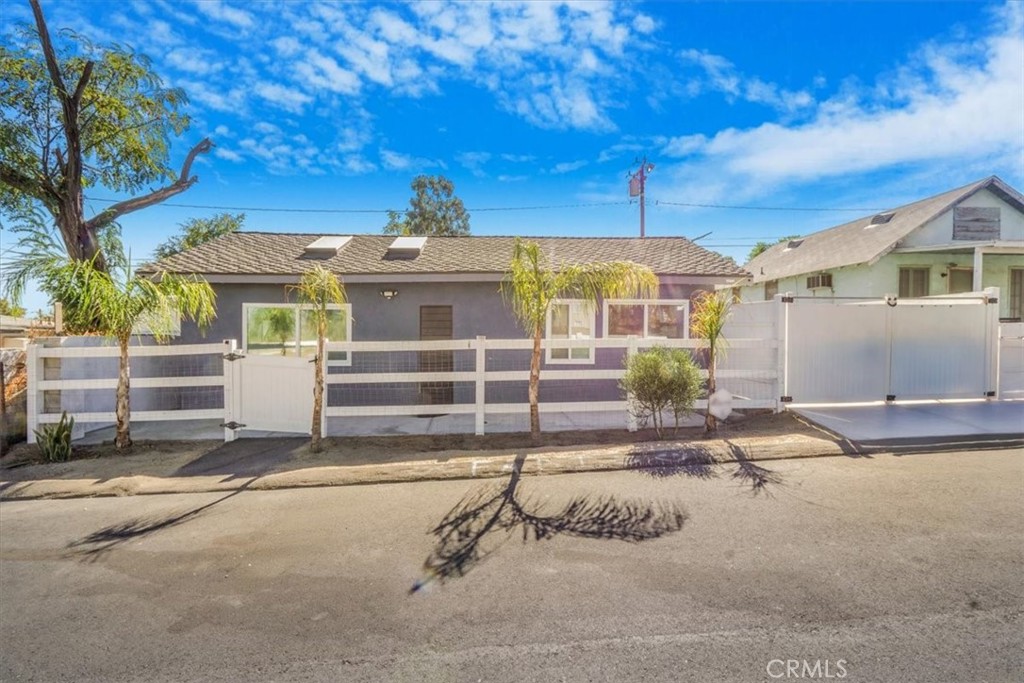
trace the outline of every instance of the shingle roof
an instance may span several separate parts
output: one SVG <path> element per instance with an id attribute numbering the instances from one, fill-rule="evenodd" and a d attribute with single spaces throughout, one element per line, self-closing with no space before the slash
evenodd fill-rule
<path id="1" fill-rule="evenodd" d="M 144 273 L 159 270 L 181 273 L 251 275 L 298 275 L 317 262 L 338 274 L 501 273 L 508 269 L 515 237 L 429 237 L 420 255 L 414 259 L 386 259 L 387 248 L 396 238 L 383 235 L 355 235 L 340 252 L 327 258 L 305 254 L 303 249 L 324 234 L 237 232 L 143 267 Z M 658 275 L 740 276 L 744 272 L 730 259 L 701 247 L 684 238 L 628 238 L 538 237 L 525 239 L 538 243 L 552 263 L 584 263 L 629 260 L 648 266 Z"/>
<path id="2" fill-rule="evenodd" d="M 971 184 L 922 200 L 880 213 L 894 213 L 888 222 L 868 227 L 876 214 L 862 217 L 848 223 L 805 236 L 798 247 L 787 250 L 787 243 L 781 243 L 773 246 L 747 263 L 745 268 L 752 276 L 751 283 L 757 283 L 839 267 L 871 262 L 889 251 L 912 232 L 949 209 L 955 204 L 983 189 L 987 189 L 1024 211 L 1024 198 L 995 175 Z"/>

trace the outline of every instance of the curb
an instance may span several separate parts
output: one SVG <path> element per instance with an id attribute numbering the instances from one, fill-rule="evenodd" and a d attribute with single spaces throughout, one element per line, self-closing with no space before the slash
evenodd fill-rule
<path id="1" fill-rule="evenodd" d="M 443 461 L 415 461 L 369 465 L 319 466 L 248 477 L 214 475 L 183 477 L 161 477 L 137 475 L 107 479 L 50 479 L 26 481 L 0 481 L 0 501 L 216 492 L 281 489 L 494 478 L 511 475 L 518 458 L 523 458 L 520 471 L 524 475 L 546 475 L 625 470 L 669 470 L 721 463 L 851 455 L 850 449 L 837 441 L 800 434 L 790 434 L 770 438 L 758 437 L 681 442 L 648 442 L 626 446 L 598 447 L 569 451 L 540 451 L 461 457 Z"/>

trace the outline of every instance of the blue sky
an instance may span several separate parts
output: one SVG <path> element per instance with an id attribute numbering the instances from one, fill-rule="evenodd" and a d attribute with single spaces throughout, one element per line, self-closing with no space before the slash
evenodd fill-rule
<path id="1" fill-rule="evenodd" d="M 748 210 L 683 206 L 698 204 L 784 208 L 880 209 L 914 200 L 996 173 L 1020 190 L 1024 184 L 1024 2 L 661 2 L 391 3 L 93 1 L 43 0 L 51 30 L 69 27 L 99 42 L 120 42 L 148 55 L 166 83 L 186 89 L 193 127 L 173 145 L 176 164 L 205 135 L 218 146 L 195 167 L 200 183 L 168 203 L 200 206 L 339 210 L 338 214 L 247 211 L 246 230 L 379 233 L 387 210 L 406 207 L 413 175 L 446 174 L 469 209 L 473 234 L 637 236 L 640 210 L 627 197 L 627 178 L 643 155 L 656 165 L 647 185 L 647 235 L 708 236 L 698 242 L 743 262 L 753 242 L 826 228 L 859 215 L 849 211 Z M 216 214 L 216 209 L 163 205 L 123 218 L 122 229 L 135 259 L 143 258 L 185 219 Z M 2 0 L 3 32 L 30 17 L 27 1 Z M 94 212 L 115 196 L 97 187 L 89 193 Z M 26 302 L 31 310 L 44 304 L 36 294 Z"/>

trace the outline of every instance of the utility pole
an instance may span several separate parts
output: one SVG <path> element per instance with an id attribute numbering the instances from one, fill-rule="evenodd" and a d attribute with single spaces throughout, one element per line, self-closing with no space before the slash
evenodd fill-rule
<path id="1" fill-rule="evenodd" d="M 648 163 L 645 155 L 641 161 L 639 169 L 631 175 L 629 185 L 629 197 L 639 197 L 640 209 L 640 237 L 645 238 L 645 186 L 647 177 L 655 167 L 653 163 Z"/>

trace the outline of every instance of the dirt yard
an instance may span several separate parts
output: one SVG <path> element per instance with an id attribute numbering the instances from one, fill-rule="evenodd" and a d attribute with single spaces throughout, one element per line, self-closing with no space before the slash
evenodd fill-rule
<path id="1" fill-rule="evenodd" d="M 139 475 L 161 477 L 211 473 L 250 472 L 266 473 L 321 466 L 361 465 L 410 461 L 442 461 L 474 455 L 497 455 L 534 449 L 527 434 L 494 434 L 484 436 L 462 435 L 325 438 L 323 453 L 310 453 L 306 438 L 242 439 L 227 445 L 220 441 L 138 441 L 128 452 L 118 453 L 111 444 L 76 447 L 72 461 L 64 463 L 43 463 L 35 445 L 19 444 L 0 460 L 0 481 L 28 481 L 42 479 L 91 479 L 102 480 Z M 653 429 L 631 433 L 622 429 L 545 433 L 537 450 L 550 451 L 608 447 L 625 444 L 657 441 Z M 718 437 L 768 437 L 801 434 L 821 436 L 820 431 L 791 415 L 764 413 L 731 419 L 719 428 Z M 665 443 L 703 440 L 702 428 L 682 429 Z"/>

